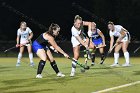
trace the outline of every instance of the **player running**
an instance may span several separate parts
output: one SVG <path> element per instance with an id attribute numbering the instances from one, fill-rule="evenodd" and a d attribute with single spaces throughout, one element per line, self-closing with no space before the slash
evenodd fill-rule
<path id="1" fill-rule="evenodd" d="M 88 29 L 91 29 L 91 22 L 86 22 L 81 20 L 83 19 L 78 15 L 76 15 L 74 19 L 74 24 L 71 30 L 72 35 L 71 40 L 71 41 L 73 48 L 74 58 L 72 58 L 76 61 L 79 59 L 80 45 L 82 45 L 86 48 L 88 48 L 88 41 L 89 41 L 87 37 L 84 36 L 86 35 L 84 35 L 82 30 L 83 28 L 83 26 L 88 26 Z M 72 63 L 72 68 L 70 76 L 75 76 L 76 66 L 76 64 L 73 60 Z M 92 42 L 89 42 L 89 46 L 93 48 L 94 48 L 94 45 L 92 45 Z"/>
<path id="2" fill-rule="evenodd" d="M 16 43 L 17 41 L 16 47 L 20 47 L 20 52 L 19 52 L 16 66 L 20 66 L 21 62 L 22 55 L 24 51 L 25 46 L 26 46 L 29 54 L 30 64 L 30 66 L 34 66 L 33 57 L 32 49 L 31 44 L 31 40 L 33 36 L 33 34 L 32 30 L 28 27 L 27 26 L 26 22 L 21 22 L 20 25 L 20 27 L 17 32 L 17 36 Z"/>
<path id="3" fill-rule="evenodd" d="M 114 25 L 114 23 L 112 22 L 108 22 L 108 28 L 110 31 L 109 35 L 110 33 L 110 47 L 109 51 L 111 52 L 111 50 L 113 46 L 114 41 L 114 37 L 118 37 L 117 41 L 116 39 L 116 43 L 117 45 L 115 47 L 114 60 L 114 64 L 110 65 L 113 66 L 119 66 L 118 62 L 119 56 L 119 52 L 121 48 L 122 48 L 124 55 L 126 63 L 121 66 L 130 66 L 129 53 L 127 50 L 128 46 L 130 42 L 130 35 L 128 31 L 120 25 Z"/>
<path id="4" fill-rule="evenodd" d="M 51 44 L 53 48 L 62 54 L 67 58 L 69 58 L 69 55 L 64 52 L 56 43 L 54 39 L 57 35 L 58 37 L 59 31 L 60 33 L 60 29 L 59 25 L 55 24 L 52 23 L 50 26 L 48 31 L 44 33 L 43 33 L 33 42 L 33 46 L 32 46 L 34 51 L 41 60 L 40 61 L 38 65 L 37 73 L 36 78 L 42 78 L 42 75 L 41 74 L 46 62 L 46 60 L 49 60 L 51 65 L 53 69 L 56 73 L 58 77 L 64 77 L 65 75 L 60 72 L 54 59 L 51 52 L 48 47 L 48 46 L 46 45 Z"/>
<path id="5" fill-rule="evenodd" d="M 105 38 L 102 32 L 97 28 L 96 29 L 96 25 L 93 21 L 91 25 L 91 30 L 88 31 L 88 35 L 91 39 L 95 47 L 95 48 L 91 50 L 92 49 L 90 49 L 92 53 L 91 53 L 90 57 L 91 57 L 92 64 L 91 65 L 92 67 L 95 63 L 94 64 L 95 61 L 95 54 L 96 48 L 100 48 L 99 49 L 101 56 L 101 60 L 100 64 L 103 64 L 104 52 L 104 47 L 106 46 L 105 42 Z"/>

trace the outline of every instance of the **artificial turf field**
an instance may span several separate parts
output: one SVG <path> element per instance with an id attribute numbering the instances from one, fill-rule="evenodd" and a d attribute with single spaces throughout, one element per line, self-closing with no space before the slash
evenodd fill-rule
<path id="1" fill-rule="evenodd" d="M 65 58 L 55 58 L 57 62 L 59 69 L 67 76 L 62 78 L 56 77 L 56 75 L 47 61 L 47 63 L 44 69 L 43 74 L 43 78 L 41 79 L 37 79 L 35 78 L 36 74 L 36 69 L 39 59 L 34 57 L 34 61 L 36 65 L 34 68 L 29 66 L 29 59 L 24 57 L 23 56 L 22 62 L 20 67 L 15 66 L 17 58 L 14 58 L 6 57 L 4 58 L 0 58 L 0 93 L 89 93 L 114 87 L 126 84 L 140 80 L 140 58 L 131 58 L 131 62 L 132 66 L 130 67 L 121 67 L 113 68 L 109 66 L 109 65 L 113 63 L 113 58 L 107 58 L 105 62 L 105 65 L 101 65 L 97 64 L 94 66 L 89 70 L 84 73 L 81 73 L 79 65 L 77 68 L 77 72 L 75 77 L 70 77 L 71 63 L 71 61 Z M 106 92 L 107 93 L 140 93 L 140 84 L 136 84 L 136 85 L 131 86 L 114 90 Z M 124 58 L 120 58 L 120 64 L 124 63 Z M 84 58 L 80 58 L 79 62 L 84 63 Z M 100 58 L 96 58 L 96 63 L 99 62 Z"/>

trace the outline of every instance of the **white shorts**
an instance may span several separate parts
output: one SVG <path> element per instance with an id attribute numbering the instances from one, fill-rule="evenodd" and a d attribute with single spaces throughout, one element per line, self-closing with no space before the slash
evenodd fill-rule
<path id="1" fill-rule="evenodd" d="M 72 37 L 71 40 L 72 46 L 75 47 L 79 45 L 80 45 L 80 43 L 76 38 Z"/>
<path id="2" fill-rule="evenodd" d="M 25 46 L 31 46 L 31 43 L 25 44 L 27 41 L 28 40 L 23 40 L 25 41 L 21 40 L 20 43 L 21 44 L 23 44 Z"/>
<path id="3" fill-rule="evenodd" d="M 125 37 L 120 41 L 123 42 L 130 41 L 131 38 L 129 33 L 126 33 Z"/>

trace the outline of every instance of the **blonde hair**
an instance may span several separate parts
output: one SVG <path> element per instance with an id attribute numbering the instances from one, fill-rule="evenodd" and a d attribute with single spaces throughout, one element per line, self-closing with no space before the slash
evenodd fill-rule
<path id="1" fill-rule="evenodd" d="M 78 20 L 82 20 L 82 17 L 78 15 L 76 15 L 74 19 L 74 23 L 78 18 Z"/>
<path id="2" fill-rule="evenodd" d="M 20 22 L 20 27 L 23 23 L 24 24 L 27 26 L 27 25 L 25 21 L 21 21 L 23 22 Z"/>

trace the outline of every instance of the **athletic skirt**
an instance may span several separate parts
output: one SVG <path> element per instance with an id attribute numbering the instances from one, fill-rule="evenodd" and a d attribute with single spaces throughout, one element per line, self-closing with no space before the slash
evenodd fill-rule
<path id="1" fill-rule="evenodd" d="M 103 44 L 103 42 L 102 38 L 98 38 L 100 39 L 92 39 L 92 43 L 93 42 L 95 46 L 97 46 L 101 44 Z"/>
<path id="2" fill-rule="evenodd" d="M 37 53 L 38 49 L 42 49 L 46 50 L 50 49 L 48 47 L 40 44 L 35 40 L 32 45 L 32 47 L 34 52 Z"/>

